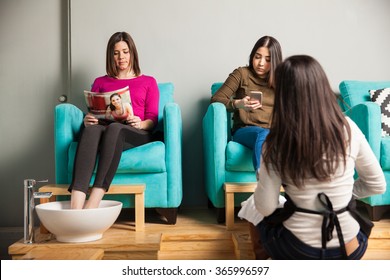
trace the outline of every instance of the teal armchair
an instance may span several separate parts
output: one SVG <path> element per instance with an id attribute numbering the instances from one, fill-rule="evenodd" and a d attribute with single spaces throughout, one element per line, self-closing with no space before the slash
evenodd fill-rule
<path id="1" fill-rule="evenodd" d="M 154 208 L 167 219 L 168 224 L 176 224 L 177 211 L 182 201 L 182 121 L 180 108 L 173 100 L 174 87 L 172 83 L 158 83 L 160 94 L 158 124 L 155 131 L 155 135 L 163 135 L 163 139 L 124 151 L 121 158 L 118 169 L 114 178 L 112 184 L 131 184 L 144 183 L 146 187 L 145 192 L 145 208 Z M 57 184 L 70 184 L 72 177 L 74 160 L 77 147 L 77 142 L 83 123 L 84 113 L 78 108 L 71 104 L 60 104 L 55 107 L 55 176 Z M 128 195 L 106 195 L 105 199 L 114 199 L 122 202 L 124 208 L 134 208 L 134 199 Z M 91 183 L 95 180 L 93 175 Z"/>
<path id="2" fill-rule="evenodd" d="M 382 81 L 378 82 L 372 81 L 355 81 L 347 80 L 341 82 L 339 86 L 341 100 L 341 104 L 346 115 L 350 117 L 359 127 L 368 141 L 381 166 L 385 176 L 387 184 L 387 191 L 383 194 L 370 196 L 361 200 L 368 210 L 370 219 L 376 221 L 380 220 L 383 214 L 390 209 L 390 137 L 382 137 L 381 132 L 381 111 L 379 105 L 371 101 L 370 97 L 369 90 L 381 89 L 390 87 L 390 81 Z"/>
<path id="3" fill-rule="evenodd" d="M 225 221 L 225 194 L 223 185 L 226 181 L 230 183 L 237 182 L 243 183 L 252 182 L 256 182 L 256 176 L 252 161 L 252 150 L 238 143 L 231 140 L 231 126 L 232 114 L 227 111 L 225 105 L 221 103 L 211 103 L 208 108 L 202 122 L 203 134 L 204 168 L 205 176 L 205 187 L 209 202 L 214 207 L 217 209 L 217 220 L 221 223 Z M 235 207 L 241 207 L 240 203 L 248 198 L 251 195 L 247 193 L 237 193 L 235 196 Z M 211 87 L 211 93 L 214 94 L 223 83 L 214 83 Z"/>

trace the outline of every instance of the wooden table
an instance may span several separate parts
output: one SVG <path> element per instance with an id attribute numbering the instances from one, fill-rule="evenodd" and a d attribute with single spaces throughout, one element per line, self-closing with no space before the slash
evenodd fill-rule
<path id="1" fill-rule="evenodd" d="M 257 186 L 257 182 L 245 183 L 231 183 L 227 182 L 224 184 L 225 194 L 225 211 L 226 229 L 229 230 L 233 229 L 234 225 L 234 221 L 235 217 L 234 212 L 235 205 L 234 204 L 234 194 L 237 193 L 253 193 L 255 190 Z M 280 192 L 284 192 L 284 189 L 281 185 Z"/>
<path id="2" fill-rule="evenodd" d="M 237 193 L 253 193 L 257 185 L 257 183 L 230 183 L 226 182 L 224 185 L 225 193 L 225 213 L 226 229 L 229 230 L 233 229 L 234 225 L 234 221 L 235 217 L 234 212 L 235 205 L 234 204 L 234 194 Z"/>

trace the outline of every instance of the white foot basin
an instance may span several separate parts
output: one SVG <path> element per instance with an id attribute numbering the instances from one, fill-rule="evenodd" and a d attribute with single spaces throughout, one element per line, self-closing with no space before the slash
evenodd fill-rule
<path id="1" fill-rule="evenodd" d="M 94 241 L 102 238 L 103 233 L 112 226 L 118 217 L 122 208 L 122 203 L 117 201 L 107 200 L 102 200 L 98 208 L 92 209 L 86 209 L 78 210 L 70 209 L 70 201 L 65 201 L 51 202 L 38 205 L 35 207 L 38 216 L 41 222 L 46 228 L 48 230 L 56 236 L 57 241 L 62 242 L 85 242 Z"/>

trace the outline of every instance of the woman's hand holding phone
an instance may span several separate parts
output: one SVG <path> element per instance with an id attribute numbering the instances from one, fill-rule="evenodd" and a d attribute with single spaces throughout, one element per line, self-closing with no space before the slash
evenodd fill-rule
<path id="1" fill-rule="evenodd" d="M 253 100 L 257 100 L 261 103 L 262 103 L 263 93 L 260 91 L 250 91 L 250 95 L 249 95 L 252 101 Z"/>
<path id="2" fill-rule="evenodd" d="M 235 107 L 238 109 L 243 109 L 246 111 L 251 111 L 262 107 L 262 105 L 258 99 L 251 99 L 250 96 L 247 96 L 239 100 L 235 103 Z"/>

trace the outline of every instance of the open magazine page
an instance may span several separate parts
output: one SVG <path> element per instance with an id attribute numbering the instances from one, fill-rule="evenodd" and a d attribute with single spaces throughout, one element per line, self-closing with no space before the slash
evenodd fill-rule
<path id="1" fill-rule="evenodd" d="M 125 123 L 127 118 L 130 116 L 133 116 L 133 112 L 131 100 L 129 87 L 127 86 L 124 88 L 113 91 L 101 93 L 99 92 L 93 92 L 85 90 L 84 93 L 86 105 L 89 113 L 93 114 L 99 120 L 99 124 L 108 124 L 114 122 L 118 122 Z"/>

